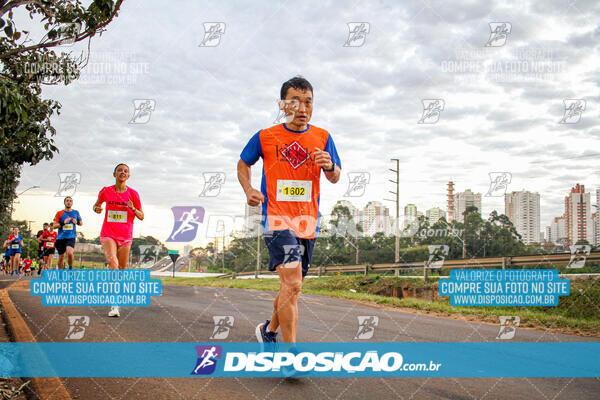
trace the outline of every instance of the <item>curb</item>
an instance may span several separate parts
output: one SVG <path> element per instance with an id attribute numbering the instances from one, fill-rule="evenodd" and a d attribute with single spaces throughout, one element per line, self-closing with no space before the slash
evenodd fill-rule
<path id="1" fill-rule="evenodd" d="M 10 287 L 0 290 L 0 303 L 3 310 L 2 315 L 8 329 L 10 335 L 15 342 L 37 342 L 34 336 L 10 298 L 8 291 Z M 59 377 L 49 377 L 45 378 L 39 377 L 30 377 L 36 395 L 43 400 L 57 399 L 72 400 L 71 396 L 62 382 Z"/>

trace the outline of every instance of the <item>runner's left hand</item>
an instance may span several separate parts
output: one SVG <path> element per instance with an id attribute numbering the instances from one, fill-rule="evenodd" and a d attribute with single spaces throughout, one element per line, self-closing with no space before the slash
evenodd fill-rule
<path id="1" fill-rule="evenodd" d="M 330 169 L 332 165 L 330 154 L 328 152 L 320 150 L 319 148 L 315 148 L 314 155 L 316 164 L 326 169 Z"/>
<path id="2" fill-rule="evenodd" d="M 134 209 L 134 205 L 131 199 L 129 201 L 128 199 L 127 207 L 131 209 L 132 210 Z"/>

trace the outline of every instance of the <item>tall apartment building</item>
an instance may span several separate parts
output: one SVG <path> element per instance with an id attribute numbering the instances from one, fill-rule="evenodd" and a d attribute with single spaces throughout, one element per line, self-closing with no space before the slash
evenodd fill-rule
<path id="1" fill-rule="evenodd" d="M 360 223 L 363 229 L 363 235 L 371 236 L 378 232 L 382 232 L 386 235 L 389 235 L 393 233 L 393 229 L 391 223 L 392 221 L 389 214 L 389 208 L 385 206 L 380 202 L 374 201 L 370 201 L 360 212 L 359 216 Z"/>
<path id="2" fill-rule="evenodd" d="M 594 234 L 595 240 L 593 244 L 596 246 L 600 246 L 600 212 L 598 212 L 594 214 L 593 222 L 594 226 Z"/>
<path id="3" fill-rule="evenodd" d="M 522 236 L 522 241 L 526 244 L 534 242 L 541 243 L 540 230 L 540 194 L 522 190 L 524 191 L 507 193 L 504 197 L 505 203 L 505 213 L 515 227 L 516 231 Z"/>
<path id="4" fill-rule="evenodd" d="M 569 244 L 575 244 L 581 240 L 586 240 L 590 243 L 595 243 L 594 232 L 594 228 L 592 218 L 592 213 L 590 197 L 590 193 L 585 193 L 584 185 L 576 184 L 571 190 L 568 196 L 565 197 L 565 211 L 567 238 Z"/>
<path id="5" fill-rule="evenodd" d="M 413 204 L 407 204 L 404 209 L 404 217 L 403 228 L 405 228 L 415 221 L 416 221 L 418 217 L 418 213 L 417 206 Z"/>
<path id="6" fill-rule="evenodd" d="M 481 213 L 482 206 L 481 205 L 481 193 L 473 193 L 469 188 L 463 192 L 461 192 L 454 194 L 454 220 L 458 222 L 464 223 L 464 213 L 468 207 L 472 206 L 476 207 L 479 213 Z"/>
<path id="7" fill-rule="evenodd" d="M 600 189 L 596 189 L 596 212 L 594 218 L 593 217 L 594 225 L 595 245 L 600 247 Z"/>
<path id="8" fill-rule="evenodd" d="M 564 243 L 567 241 L 566 218 L 563 216 L 559 217 L 555 217 L 552 223 L 546 229 L 547 234 L 546 236 L 546 240 L 553 243 L 558 244 Z"/>
<path id="9" fill-rule="evenodd" d="M 437 207 L 429 208 L 426 212 L 426 216 L 428 220 L 430 226 L 434 225 L 439 219 L 444 218 L 445 218 L 446 214 L 445 211 Z"/>

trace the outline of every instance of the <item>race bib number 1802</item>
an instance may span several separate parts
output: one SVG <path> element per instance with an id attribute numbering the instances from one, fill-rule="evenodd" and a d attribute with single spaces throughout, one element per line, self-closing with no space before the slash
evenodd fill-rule
<path id="1" fill-rule="evenodd" d="M 277 196 L 276 200 L 280 201 L 308 202 L 311 201 L 312 191 L 312 181 L 298 180 L 277 180 Z"/>

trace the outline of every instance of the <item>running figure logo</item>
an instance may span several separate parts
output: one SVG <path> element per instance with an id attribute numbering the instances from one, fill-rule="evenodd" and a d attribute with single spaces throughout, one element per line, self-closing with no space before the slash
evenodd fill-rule
<path id="1" fill-rule="evenodd" d="M 511 32 L 512 27 L 511 23 L 507 22 L 493 22 L 489 23 L 490 31 L 490 36 L 488 40 L 485 45 L 485 47 L 500 47 L 505 45 L 508 37 Z"/>
<path id="2" fill-rule="evenodd" d="M 78 340 L 84 338 L 85 328 L 89 326 L 90 320 L 90 316 L 68 316 L 69 324 L 69 330 L 65 338 L 71 340 Z"/>
<path id="3" fill-rule="evenodd" d="M 55 197 L 60 197 L 73 196 L 75 193 L 79 184 L 81 183 L 81 174 L 78 172 L 65 172 L 63 173 L 59 173 L 59 187 Z"/>
<path id="4" fill-rule="evenodd" d="M 141 245 L 139 246 L 140 256 L 140 263 L 143 264 L 155 262 L 159 252 L 159 246 L 157 245 Z"/>
<path id="5" fill-rule="evenodd" d="M 508 172 L 489 172 L 490 182 L 490 187 L 488 191 L 485 196 L 488 197 L 500 197 L 504 196 L 508 187 L 508 184 L 510 184 L 512 179 L 512 174 Z"/>
<path id="6" fill-rule="evenodd" d="M 343 197 L 359 197 L 364 195 L 366 187 L 366 185 L 370 183 L 370 172 L 349 172 L 348 175 L 349 183 L 348 188 Z"/>
<path id="7" fill-rule="evenodd" d="M 579 123 L 581 118 L 582 114 L 586 107 L 586 101 L 583 99 L 565 99 L 563 101 L 565 109 L 563 118 L 558 122 L 561 124 L 574 124 Z"/>
<path id="8" fill-rule="evenodd" d="M 168 242 L 189 242 L 195 239 L 199 226 L 203 221 L 205 212 L 203 207 L 189 206 L 178 206 L 176 207 L 172 207 L 172 211 L 174 215 L 174 224 L 173 229 L 167 241 Z"/>
<path id="9" fill-rule="evenodd" d="M 225 182 L 225 172 L 207 172 L 203 173 L 204 181 L 205 179 L 204 186 L 199 196 L 200 197 L 217 197 L 220 193 L 221 189 Z"/>
<path id="10" fill-rule="evenodd" d="M 220 43 L 221 37 L 225 32 L 226 26 L 224 22 L 207 22 L 203 24 L 204 26 L 204 38 L 198 47 L 217 47 Z"/>
<path id="11" fill-rule="evenodd" d="M 82 24 L 77 22 L 73 23 L 68 23 L 59 28 L 59 36 L 64 38 L 60 42 L 60 46 L 71 46 L 75 41 L 75 40 L 82 31 Z"/>
<path id="12" fill-rule="evenodd" d="M 299 108 L 299 101 L 297 99 L 293 99 L 289 100 L 277 100 L 278 108 L 278 114 L 272 124 L 280 124 L 285 120 L 286 123 L 290 123 L 294 120 L 295 113 Z"/>
<path id="13" fill-rule="evenodd" d="M 359 327 L 357 333 L 353 339 L 367 340 L 372 338 L 376 327 L 378 326 L 379 319 L 378 316 L 357 316 L 358 322 Z"/>
<path id="14" fill-rule="evenodd" d="M 500 322 L 500 329 L 496 339 L 503 340 L 509 340 L 514 338 L 516 332 L 516 328 L 520 323 L 520 316 L 499 316 Z"/>
<path id="15" fill-rule="evenodd" d="M 196 365 L 194 369 L 191 373 L 191 375 L 209 375 L 215 372 L 217 363 L 217 359 L 220 359 L 222 355 L 222 347 L 217 345 L 213 346 L 202 345 L 200 346 L 195 346 L 196 351 L 198 357 Z"/>
<path id="16" fill-rule="evenodd" d="M 566 267 L 567 268 L 571 269 L 584 268 L 587 256 L 590 254 L 591 249 L 591 245 L 572 245 L 569 246 L 571 253 L 570 261 Z"/>
<path id="17" fill-rule="evenodd" d="M 445 102 L 443 99 L 422 99 L 423 111 L 422 118 L 418 121 L 418 124 L 434 124 L 438 122 L 442 110 L 444 110 Z"/>
<path id="18" fill-rule="evenodd" d="M 360 47 L 364 45 L 367 35 L 370 31 L 370 23 L 366 22 L 351 22 L 347 24 L 349 31 L 348 38 L 342 47 Z"/>
<path id="19" fill-rule="evenodd" d="M 446 257 L 449 253 L 449 245 L 428 245 L 429 254 L 429 258 L 427 264 L 428 268 L 442 268 L 444 262 Z"/>
<path id="20" fill-rule="evenodd" d="M 213 316 L 214 324 L 215 324 L 213 332 L 209 339 L 222 340 L 227 338 L 230 332 L 233 327 L 234 321 L 235 320 L 233 316 Z"/>
<path id="21" fill-rule="evenodd" d="M 284 258 L 282 264 L 293 262 L 302 261 L 302 257 L 305 253 L 305 249 L 304 245 L 283 245 L 284 253 Z"/>
<path id="22" fill-rule="evenodd" d="M 51 39 L 53 41 L 58 41 L 59 46 L 71 46 L 75 42 L 75 38 L 81 33 L 82 29 L 81 23 L 74 22 L 76 23 L 66 23 L 62 24 L 54 29 L 56 36 Z M 44 40 L 51 40 L 47 36 L 46 36 Z"/>
<path id="23" fill-rule="evenodd" d="M 155 109 L 155 100 L 151 99 L 139 99 L 133 100 L 134 108 L 134 113 L 132 118 L 129 123 L 132 124 L 145 124 L 149 122 L 152 113 Z"/>

